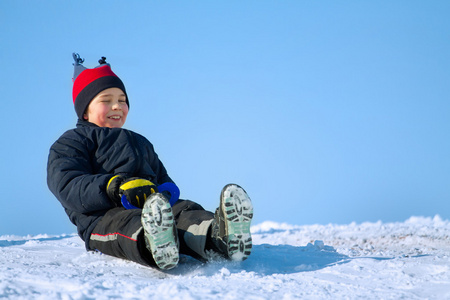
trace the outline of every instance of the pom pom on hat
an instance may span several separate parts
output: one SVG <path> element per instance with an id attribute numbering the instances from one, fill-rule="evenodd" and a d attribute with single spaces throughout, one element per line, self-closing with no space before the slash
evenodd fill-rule
<path id="1" fill-rule="evenodd" d="M 74 62 L 73 91 L 73 101 L 76 113 L 79 119 L 83 120 L 83 115 L 92 99 L 100 92 L 106 89 L 115 87 L 120 89 L 126 94 L 126 102 L 129 108 L 129 102 L 123 82 L 120 79 L 111 69 L 110 65 L 106 62 L 106 58 L 104 57 L 99 61 L 100 65 L 94 68 L 90 69 L 83 66 L 84 59 L 80 58 L 79 54 L 73 53 Z"/>

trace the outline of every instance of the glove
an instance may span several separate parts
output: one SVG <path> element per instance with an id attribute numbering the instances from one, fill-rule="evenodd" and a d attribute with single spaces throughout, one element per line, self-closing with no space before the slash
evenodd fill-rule
<path id="1" fill-rule="evenodd" d="M 128 202 L 135 207 L 142 208 L 148 196 L 153 193 L 158 192 L 158 190 L 155 184 L 148 180 L 136 177 L 131 178 L 127 179 L 121 175 L 116 175 L 109 180 L 107 187 L 107 193 L 109 197 L 117 206 L 121 206 L 121 200 L 122 196 L 125 196 Z"/>

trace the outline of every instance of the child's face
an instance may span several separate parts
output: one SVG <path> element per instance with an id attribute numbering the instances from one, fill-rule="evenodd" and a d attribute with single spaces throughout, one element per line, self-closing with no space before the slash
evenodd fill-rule
<path id="1" fill-rule="evenodd" d="M 120 128 L 124 125 L 128 112 L 128 106 L 126 102 L 126 97 L 122 90 L 118 88 L 108 88 L 96 95 L 90 103 L 84 115 L 84 119 L 101 127 Z"/>

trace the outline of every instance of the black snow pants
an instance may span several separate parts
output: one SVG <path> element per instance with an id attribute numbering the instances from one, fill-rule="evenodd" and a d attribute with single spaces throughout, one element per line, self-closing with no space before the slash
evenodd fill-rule
<path id="1" fill-rule="evenodd" d="M 133 261 L 140 264 L 148 266 L 156 266 L 154 261 L 150 252 L 146 247 L 144 237 L 144 231 L 141 222 L 142 209 L 133 209 L 127 210 L 122 207 L 112 209 L 105 214 L 96 226 L 90 236 L 89 246 L 90 250 L 94 250 L 112 256 Z M 191 256 L 197 259 L 202 260 L 206 259 L 205 248 L 209 242 L 208 238 L 211 224 L 215 215 L 211 212 L 204 210 L 202 206 L 192 201 L 179 199 L 172 208 L 177 229 L 180 246 L 180 253 Z"/>

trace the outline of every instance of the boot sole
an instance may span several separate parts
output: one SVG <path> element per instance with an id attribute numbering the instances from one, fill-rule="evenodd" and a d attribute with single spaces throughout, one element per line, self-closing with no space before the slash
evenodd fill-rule
<path id="1" fill-rule="evenodd" d="M 179 253 L 176 229 L 174 222 L 174 219 L 171 207 L 167 199 L 162 195 L 158 193 L 155 193 L 147 198 L 142 211 L 141 222 L 144 229 L 144 235 L 147 248 L 151 253 L 156 264 L 161 270 L 168 270 L 173 268 L 178 264 L 179 258 Z"/>
<path id="2" fill-rule="evenodd" d="M 225 217 L 225 232 L 227 236 L 227 249 L 229 258 L 234 261 L 242 261 L 248 258 L 251 253 L 252 247 L 252 240 L 250 231 L 250 227 L 253 216 L 253 206 L 251 201 L 244 189 L 237 185 L 233 184 L 229 184 L 223 189 L 221 197 L 221 208 Z"/>

